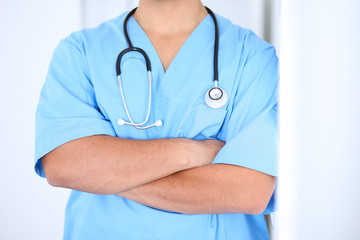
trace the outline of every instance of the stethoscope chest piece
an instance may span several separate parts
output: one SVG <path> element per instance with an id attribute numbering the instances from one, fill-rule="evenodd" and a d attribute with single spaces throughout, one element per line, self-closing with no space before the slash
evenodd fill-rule
<path id="1" fill-rule="evenodd" d="M 225 90 L 216 86 L 207 91 L 204 98 L 207 105 L 208 106 L 214 109 L 221 108 L 225 106 L 227 104 L 228 100 L 228 95 Z"/>

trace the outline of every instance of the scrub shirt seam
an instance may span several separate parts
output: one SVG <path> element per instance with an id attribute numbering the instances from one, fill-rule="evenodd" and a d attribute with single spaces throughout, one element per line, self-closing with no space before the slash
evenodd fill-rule
<path id="1" fill-rule="evenodd" d="M 94 96 L 94 98 L 91 97 L 85 89 L 86 89 L 84 85 L 83 81 L 80 81 L 82 88 L 81 88 L 84 93 L 85 93 L 87 100 L 88 103 L 94 102 L 96 106 L 92 106 L 98 110 L 103 116 L 103 112 L 99 111 L 99 107 L 95 96 L 95 89 L 92 80 L 92 76 L 89 65 L 88 57 L 85 46 L 85 42 L 80 42 L 75 39 L 71 34 L 70 36 L 64 39 L 66 41 L 72 46 L 78 50 L 81 55 L 82 63 L 84 67 L 84 73 L 83 71 L 84 76 L 89 83 L 91 85 Z"/>
<path id="2" fill-rule="evenodd" d="M 225 125 L 225 123 L 228 124 L 231 118 L 233 113 L 235 100 L 239 89 L 241 78 L 242 73 L 241 69 L 243 53 L 244 53 L 245 41 L 245 36 L 244 34 L 242 41 L 241 39 L 242 44 L 240 56 L 238 61 L 236 73 L 234 79 L 235 79 L 229 99 L 228 105 L 226 107 L 227 113 L 225 117 L 225 119 L 219 131 L 220 133 L 216 136 L 220 136 L 218 137 L 227 141 L 226 137 L 228 134 L 223 132 L 223 128 Z M 219 72 L 220 73 L 221 69 Z"/>
<path id="3" fill-rule="evenodd" d="M 252 45 L 246 48 L 250 48 L 250 50 L 246 53 L 246 57 L 243 63 L 243 67 L 241 68 L 241 72 L 236 74 L 236 77 L 239 73 L 240 74 L 238 82 L 237 80 L 237 85 L 232 103 L 231 115 L 229 117 L 229 121 L 230 119 L 234 109 L 234 103 L 237 95 L 238 95 L 243 76 L 244 70 L 249 61 L 250 61 L 259 54 L 264 51 L 266 51 L 270 49 L 274 50 L 274 47 L 270 45 L 264 48 L 258 49 L 257 50 L 256 45 L 252 40 Z M 263 112 L 267 109 L 273 100 L 274 99 L 274 95 L 277 91 L 278 81 L 277 81 L 273 90 L 266 104 L 253 119 L 253 120 L 249 122 L 250 123 L 246 125 L 239 129 L 239 131 L 246 128 L 249 124 L 260 116 L 261 116 Z M 272 60 L 270 57 L 262 70 L 263 73 L 265 69 Z M 243 49 L 245 48 L 245 44 L 246 36 L 244 36 L 244 40 Z M 256 83 L 256 81 L 253 81 L 249 84 L 252 85 Z M 242 62 L 240 58 L 239 63 L 239 67 Z M 252 33 L 252 31 L 248 30 L 247 31 L 247 32 Z M 275 103 L 271 105 L 275 105 L 277 101 L 274 101 L 276 102 Z M 239 72 L 240 68 L 238 68 Z"/>

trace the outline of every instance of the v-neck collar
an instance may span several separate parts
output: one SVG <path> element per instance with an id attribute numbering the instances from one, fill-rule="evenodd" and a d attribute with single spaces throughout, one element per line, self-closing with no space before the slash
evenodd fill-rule
<path id="1" fill-rule="evenodd" d="M 130 39 L 134 47 L 139 47 L 144 49 L 147 53 L 152 63 L 152 69 L 153 73 L 157 72 L 159 78 L 162 79 L 173 72 L 178 70 L 176 65 L 186 62 L 187 57 L 193 57 L 204 46 L 207 41 L 214 41 L 214 35 L 215 27 L 212 19 L 209 13 L 204 18 L 187 38 L 171 62 L 169 66 L 165 72 L 159 56 L 154 46 L 151 41 L 142 28 L 132 16 L 128 22 L 128 30 Z"/>

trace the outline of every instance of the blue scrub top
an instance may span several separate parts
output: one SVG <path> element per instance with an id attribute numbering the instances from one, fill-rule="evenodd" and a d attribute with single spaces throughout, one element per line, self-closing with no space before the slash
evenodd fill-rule
<path id="1" fill-rule="evenodd" d="M 229 99 L 227 105 L 220 109 L 212 109 L 205 104 L 204 95 L 213 85 L 213 68 L 214 24 L 211 16 L 207 15 L 185 42 L 174 59 L 166 72 L 151 42 L 134 18 L 130 18 L 128 24 L 129 34 L 134 46 L 142 48 L 148 53 L 152 66 L 152 109 L 149 120 L 150 124 L 159 119 L 163 121 L 163 127 L 154 127 L 147 130 L 138 130 L 131 126 L 119 126 L 117 122 L 119 118 L 127 120 L 117 81 L 115 65 L 118 54 L 127 47 L 122 28 L 126 13 L 97 27 L 76 32 L 60 42 L 53 55 L 46 80 L 42 90 L 36 116 L 36 139 L 35 170 L 40 176 L 45 177 L 40 159 L 55 148 L 71 140 L 88 136 L 102 134 L 130 139 L 187 138 L 199 140 L 214 138 L 227 142 L 214 160 L 214 164 L 221 163 L 244 166 L 276 177 L 277 149 L 277 130 L 276 115 L 278 71 L 278 63 L 274 48 L 259 38 L 251 31 L 240 28 L 221 16 L 217 16 L 220 30 L 219 61 L 219 85 L 229 93 Z M 148 207 L 115 195 L 97 195 L 72 190 L 66 209 L 64 239 L 160 239 L 209 240 L 268 239 L 268 234 L 263 215 L 229 214 L 189 215 L 165 211 Z M 121 62 L 124 93 L 129 110 L 135 122 L 141 122 L 145 119 L 148 103 L 148 83 L 144 59 L 137 53 L 127 53 Z M 271 213 L 274 207 L 273 197 L 264 213 Z"/>

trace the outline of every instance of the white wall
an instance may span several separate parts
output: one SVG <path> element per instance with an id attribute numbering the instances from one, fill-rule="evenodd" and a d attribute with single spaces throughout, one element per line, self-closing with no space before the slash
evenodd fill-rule
<path id="1" fill-rule="evenodd" d="M 44 80 L 52 53 L 59 40 L 71 32 L 80 28 L 80 6 L 78 1 L 72 0 L 34 0 L 30 1 L 22 0 L 12 0 L 10 1 L 0 1 L 0 27 L 1 31 L 0 44 L 0 97 L 1 109 L 0 130 L 1 134 L 0 143 L 1 168 L 0 181 L 1 201 L 0 208 L 0 239 L 8 240 L 33 239 L 61 239 L 65 202 L 69 191 L 50 187 L 46 182 L 35 175 L 33 168 L 34 144 L 34 115 L 39 93 Z"/>
<path id="2" fill-rule="evenodd" d="M 281 27 L 281 57 L 280 106 L 280 135 L 281 143 L 279 189 L 279 240 L 325 239 L 330 240 L 346 239 L 351 240 L 360 239 L 359 225 L 360 207 L 360 93 L 360 17 L 359 13 L 360 5 L 359 0 L 334 0 L 330 1 L 314 0 L 283 0 Z"/>
<path id="3" fill-rule="evenodd" d="M 202 0 L 202 3 L 210 8 L 215 12 L 231 20 L 232 22 L 245 28 L 250 28 L 262 38 L 268 38 L 267 40 L 272 41 L 271 36 L 266 36 L 265 26 L 267 26 L 272 30 L 277 30 L 272 28 L 271 23 L 268 23 L 273 19 L 266 19 L 272 12 L 274 3 L 280 2 L 277 0 L 224 0 L 220 1 L 214 0 Z M 122 12 L 137 6 L 138 0 L 132 0 L 123 1 L 115 0 L 105 0 L 101 1 L 95 0 L 82 0 L 83 6 L 83 25 L 86 27 L 93 27 L 104 21 L 115 17 Z"/>
<path id="4" fill-rule="evenodd" d="M 82 21 L 83 27 L 93 27 L 105 21 L 113 18 L 124 12 L 133 8 L 137 6 L 138 2 L 137 0 L 125 0 L 127 1 L 121 0 L 101 0 L 103 1 L 95 0 L 81 0 L 82 4 Z"/>
<path id="5" fill-rule="evenodd" d="M 249 28 L 251 29 L 260 36 L 264 38 L 265 4 L 265 0 L 224 0 L 220 1 L 216 0 L 202 0 L 202 3 L 207 6 L 215 12 L 229 19 L 234 23 L 245 28 Z"/>
<path id="6" fill-rule="evenodd" d="M 91 27 L 116 16 L 136 5 L 137 0 L 50 0 L 34 0 L 30 1 L 22 0 L 14 0 L 10 1 L 0 1 L 0 28 L 2 32 L 0 39 L 0 101 L 2 108 L 0 123 L 1 136 L 0 141 L 1 166 L 0 183 L 1 194 L 0 215 L 0 239 L 21 240 L 19 239 L 54 240 L 62 238 L 64 211 L 69 191 L 50 187 L 45 180 L 36 176 L 33 169 L 35 111 L 39 95 L 53 51 L 60 39 L 83 27 Z M 220 14 L 245 27 L 254 29 L 259 35 L 264 36 L 264 7 L 263 0 L 225 0 L 221 2 L 213 0 L 207 0 L 203 2 Z"/>

